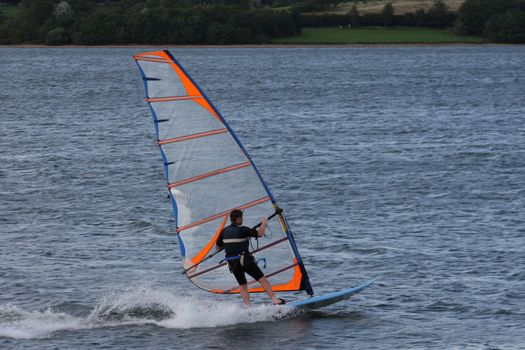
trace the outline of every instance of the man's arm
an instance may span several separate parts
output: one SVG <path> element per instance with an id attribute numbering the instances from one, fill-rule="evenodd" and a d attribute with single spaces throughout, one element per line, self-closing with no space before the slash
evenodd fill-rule
<path id="1" fill-rule="evenodd" d="M 224 234 L 223 233 L 222 229 L 216 241 L 215 246 L 215 250 L 217 251 L 223 249 L 224 245 L 222 234 Z"/>
<path id="2" fill-rule="evenodd" d="M 261 224 L 259 228 L 257 229 L 257 233 L 258 237 L 260 237 L 264 236 L 266 228 L 268 221 L 268 220 L 269 219 L 265 218 L 261 220 Z"/>

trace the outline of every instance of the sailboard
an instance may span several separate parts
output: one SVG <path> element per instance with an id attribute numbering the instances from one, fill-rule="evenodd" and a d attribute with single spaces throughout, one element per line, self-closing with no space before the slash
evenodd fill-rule
<path id="1" fill-rule="evenodd" d="M 251 252 L 275 292 L 305 291 L 312 298 L 314 294 L 308 274 L 285 216 L 249 154 L 225 119 L 200 88 L 168 50 L 141 53 L 133 56 L 142 77 L 146 94 L 145 98 L 152 115 L 170 197 L 183 264 L 184 273 L 193 284 L 206 291 L 221 294 L 239 294 L 239 288 L 229 270 L 223 254 L 213 253 L 218 236 L 227 223 L 230 212 L 234 209 L 243 209 L 245 222 L 257 222 L 265 217 L 272 218 L 268 223 L 267 230 L 268 234 L 258 240 Z M 251 293 L 265 292 L 256 280 L 248 280 L 248 288 Z M 294 304 L 299 307 L 306 304 Z"/>
<path id="2" fill-rule="evenodd" d="M 348 299 L 352 296 L 359 293 L 368 287 L 376 281 L 376 279 L 372 279 L 367 282 L 362 284 L 355 287 L 349 288 L 334 292 L 325 294 L 318 296 L 314 296 L 302 300 L 292 301 L 288 305 L 294 308 L 304 310 L 310 310 L 319 308 L 331 305 L 344 300 Z"/>

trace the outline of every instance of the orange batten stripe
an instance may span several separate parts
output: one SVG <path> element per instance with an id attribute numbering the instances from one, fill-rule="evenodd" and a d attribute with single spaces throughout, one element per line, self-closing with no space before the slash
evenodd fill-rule
<path id="1" fill-rule="evenodd" d="M 199 175 L 183 180 L 168 185 L 168 188 L 172 188 L 203 179 L 235 170 L 250 166 L 251 164 L 250 162 L 247 162 L 243 163 L 217 170 L 209 172 Z"/>
<path id="2" fill-rule="evenodd" d="M 162 140 L 160 140 L 157 142 L 160 146 L 161 145 L 179 142 L 193 139 L 203 137 L 220 134 L 226 133 L 228 130 L 225 128 L 220 128 L 222 129 L 218 129 L 210 131 L 193 134 L 183 136 L 179 137 Z"/>
<path id="3" fill-rule="evenodd" d="M 243 210 L 252 207 L 270 200 L 271 199 L 267 196 L 262 198 L 248 203 L 241 206 L 236 207 L 214 215 L 197 221 L 187 225 L 177 228 L 177 233 L 190 228 L 212 221 L 225 215 L 232 211 L 234 209 L 238 209 Z"/>
<path id="4" fill-rule="evenodd" d="M 300 265 L 297 263 L 295 263 L 293 264 L 280 269 L 268 274 L 265 274 L 266 279 L 267 278 L 271 277 L 288 270 L 294 267 Z M 238 291 L 240 289 L 237 287 L 233 287 L 229 289 L 222 292 L 226 294 Z M 250 285 L 255 283 L 257 282 L 255 279 L 248 282 L 247 285 Z M 275 291 L 275 289 L 273 288 L 271 289 Z"/>
<path id="5" fill-rule="evenodd" d="M 171 101 L 186 100 L 201 99 L 204 97 L 200 95 L 195 95 L 191 96 L 172 96 L 166 97 L 148 98 L 144 99 L 148 102 L 167 102 Z"/>

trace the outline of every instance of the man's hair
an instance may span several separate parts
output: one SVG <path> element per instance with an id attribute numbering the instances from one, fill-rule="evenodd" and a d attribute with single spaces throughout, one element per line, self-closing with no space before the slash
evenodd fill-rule
<path id="1" fill-rule="evenodd" d="M 238 209 L 234 209 L 230 214 L 230 220 L 233 222 L 235 222 L 237 218 L 244 216 L 242 211 Z"/>

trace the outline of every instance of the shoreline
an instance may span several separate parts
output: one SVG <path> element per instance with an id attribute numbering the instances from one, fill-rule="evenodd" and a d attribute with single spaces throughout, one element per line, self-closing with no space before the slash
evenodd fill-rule
<path id="1" fill-rule="evenodd" d="M 55 45 L 33 44 L 0 44 L 0 48 L 48 48 L 52 49 L 59 48 L 164 48 L 168 47 L 175 48 L 238 48 L 354 48 L 389 47 L 410 47 L 433 46 L 492 46 L 496 47 L 507 46 L 524 46 L 525 44 L 497 43 L 471 43 L 467 42 L 463 43 L 412 43 L 409 42 L 405 43 L 372 43 L 350 44 L 335 44 L 331 43 L 327 44 L 320 43 L 304 44 L 262 44 L 230 45 L 225 45 L 193 44 L 189 45 L 173 44 L 157 44 L 153 45 L 141 44 L 124 44 L 120 45 L 116 44 L 104 45 Z"/>

